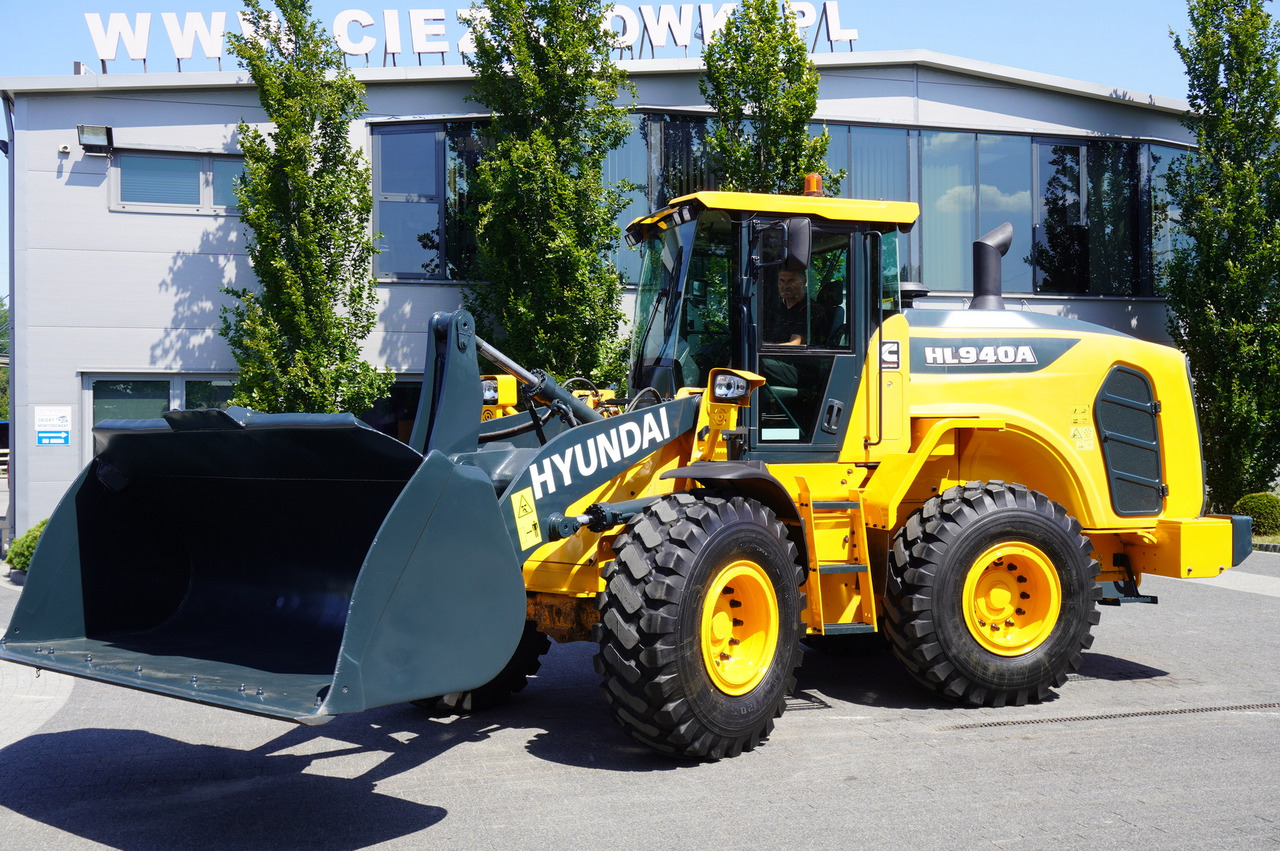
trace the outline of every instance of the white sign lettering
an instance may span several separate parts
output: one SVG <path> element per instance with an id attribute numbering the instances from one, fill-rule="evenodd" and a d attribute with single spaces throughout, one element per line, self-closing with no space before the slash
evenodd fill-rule
<path id="1" fill-rule="evenodd" d="M 666 407 L 658 409 L 658 417 L 651 413 L 645 413 L 639 422 L 629 420 L 534 464 L 530 469 L 530 477 L 535 499 L 542 499 L 544 495 L 554 493 L 558 487 L 571 485 L 575 475 L 584 478 L 609 465 L 648 453 L 672 437 Z"/>
<path id="2" fill-rule="evenodd" d="M 115 60 L 119 44 L 122 40 L 132 60 L 146 60 L 151 13 L 140 13 L 135 16 L 136 24 L 132 28 L 125 13 L 111 13 L 105 30 L 100 15 L 96 13 L 86 13 L 85 17 L 100 60 Z"/>
<path id="3" fill-rule="evenodd" d="M 335 40 L 342 51 L 349 55 L 366 55 L 371 51 L 376 43 L 376 39 L 370 35 L 366 35 L 358 43 L 351 40 L 350 28 L 353 23 L 358 24 L 364 28 L 374 26 L 375 20 L 370 14 L 362 10 L 345 10 L 335 18 L 334 27 Z"/>
<path id="4" fill-rule="evenodd" d="M 1038 364 L 1034 350 L 1028 345 L 1013 346 L 1009 345 L 991 346 L 924 346 L 925 364 L 938 365 L 979 365 L 1002 364 Z"/>
<path id="5" fill-rule="evenodd" d="M 679 47 L 688 47 L 692 39 L 693 17 L 694 8 L 692 4 L 680 5 L 678 13 L 672 5 L 663 4 L 657 7 L 656 14 L 653 6 L 641 6 L 640 11 L 645 27 L 655 48 L 666 47 L 667 35 L 669 31 Z"/>
<path id="6" fill-rule="evenodd" d="M 226 30 L 226 12 L 212 12 L 210 23 L 206 23 L 204 15 L 194 12 L 187 12 L 183 26 L 179 26 L 176 13 L 164 12 L 161 16 L 177 59 L 189 59 L 193 57 L 194 43 L 198 37 L 206 58 L 221 58 L 223 48 L 223 34 Z"/>
<path id="7" fill-rule="evenodd" d="M 487 17 L 487 10 L 453 9 L 382 9 L 380 32 L 376 15 L 363 9 L 346 9 L 336 14 L 331 31 L 338 47 L 345 55 L 368 58 L 381 38 L 383 45 L 383 65 L 396 64 L 396 58 L 406 51 L 404 22 L 407 17 L 408 52 L 421 55 L 471 54 L 476 48 L 470 24 L 476 15 Z M 736 7 L 735 2 L 709 3 L 614 5 L 605 15 L 604 26 L 614 34 L 613 48 L 637 55 L 636 50 L 666 48 L 669 43 L 686 51 L 696 40 L 705 45 L 724 25 Z M 115 61 L 122 44 L 130 59 L 146 62 L 152 34 L 152 14 L 111 12 L 105 17 L 98 12 L 83 15 L 104 73 L 107 61 Z M 180 63 L 200 53 L 207 59 L 222 59 L 229 15 L 223 11 L 208 13 L 188 11 L 181 18 L 177 12 L 160 13 L 172 54 Z M 813 3 L 797 0 L 791 4 L 800 31 L 816 27 L 819 35 L 825 30 L 829 46 L 834 50 L 835 42 L 857 40 L 857 30 L 841 27 L 838 0 L 824 0 L 820 15 Z M 242 34 L 257 37 L 241 12 L 235 13 Z M 450 41 L 445 26 L 452 21 L 458 22 L 456 43 Z"/>

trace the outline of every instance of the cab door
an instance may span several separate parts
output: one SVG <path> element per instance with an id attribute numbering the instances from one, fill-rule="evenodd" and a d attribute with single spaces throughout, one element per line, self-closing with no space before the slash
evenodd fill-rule
<path id="1" fill-rule="evenodd" d="M 753 319 L 756 330 L 753 369 L 767 380 L 752 405 L 746 457 L 773 462 L 837 461 L 857 390 L 870 331 L 866 306 L 868 257 L 869 247 L 859 231 L 827 229 L 814 223 L 809 266 L 803 270 L 787 264 L 758 265 L 753 272 Z M 792 277 L 797 271 L 803 275 L 804 299 L 795 303 Z"/>

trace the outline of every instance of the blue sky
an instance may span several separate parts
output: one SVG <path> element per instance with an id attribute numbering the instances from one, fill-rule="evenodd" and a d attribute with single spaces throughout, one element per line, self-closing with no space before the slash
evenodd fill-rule
<path id="1" fill-rule="evenodd" d="M 1187 31 L 1186 0 L 1073 0 L 1070 4 L 1045 0 L 986 0 L 977 3 L 954 0 L 839 0 L 840 27 L 858 30 L 857 52 L 918 48 L 1115 87 L 1124 91 L 1184 98 L 1186 91 L 1182 66 L 1173 48 L 1170 31 Z M 106 27 L 113 12 L 126 14 L 132 26 L 138 13 L 151 12 L 148 72 L 176 71 L 176 64 L 161 14 L 173 13 L 184 23 L 188 12 L 200 12 L 207 21 L 216 12 L 226 12 L 227 28 L 238 32 L 234 13 L 242 7 L 239 0 L 188 0 L 183 4 L 128 0 L 85 2 L 78 0 L 0 0 L 0 78 L 70 74 L 77 60 L 100 72 L 96 43 L 84 15 L 96 14 Z M 317 0 L 313 11 L 330 29 L 337 14 L 349 9 L 365 13 L 374 25 L 349 27 L 353 42 L 369 36 L 379 39 L 369 54 L 374 64 L 381 64 L 385 35 L 384 10 L 395 9 L 406 52 L 410 41 L 409 7 L 428 4 Z M 108 65 L 109 73 L 140 73 L 143 63 L 127 59 L 123 45 L 116 60 Z M 8 255 L 8 203 L 0 203 L 0 258 Z M 197 46 L 195 58 L 183 62 L 185 71 L 216 69 Z M 0 198 L 8 198 L 7 171 L 0 169 Z M 445 9 L 467 8 L 470 0 L 453 0 Z M 444 35 L 455 42 L 460 32 L 453 23 Z M 684 55 L 671 44 L 657 55 Z M 637 10 L 643 3 L 630 0 L 622 4 Z M 231 70 L 233 59 L 224 56 L 223 69 Z M 447 60 L 452 64 L 459 61 L 455 51 Z"/>

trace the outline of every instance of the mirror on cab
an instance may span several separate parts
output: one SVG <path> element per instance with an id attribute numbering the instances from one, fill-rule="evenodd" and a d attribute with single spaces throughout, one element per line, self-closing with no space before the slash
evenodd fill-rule
<path id="1" fill-rule="evenodd" d="M 794 217 L 786 220 L 778 220 L 757 224 L 753 223 L 754 237 L 753 261 L 759 266 L 770 266 L 786 263 L 793 268 L 808 269 L 811 251 L 811 223 L 807 217 Z"/>

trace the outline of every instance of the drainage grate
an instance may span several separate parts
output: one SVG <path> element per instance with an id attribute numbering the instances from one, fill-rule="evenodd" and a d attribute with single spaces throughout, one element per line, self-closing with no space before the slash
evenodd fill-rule
<path id="1" fill-rule="evenodd" d="M 1143 717 L 1153 717 L 1216 712 L 1251 711 L 1274 709 L 1280 709 L 1280 703 L 1255 704 L 1218 707 L 1204 707 L 1162 710 L 1153 710 L 1106 714 L 1049 718 L 1010 720 L 957 725 L 939 728 L 943 730 L 963 730 L 1012 726 L 1069 722 L 1107 720 Z"/>

